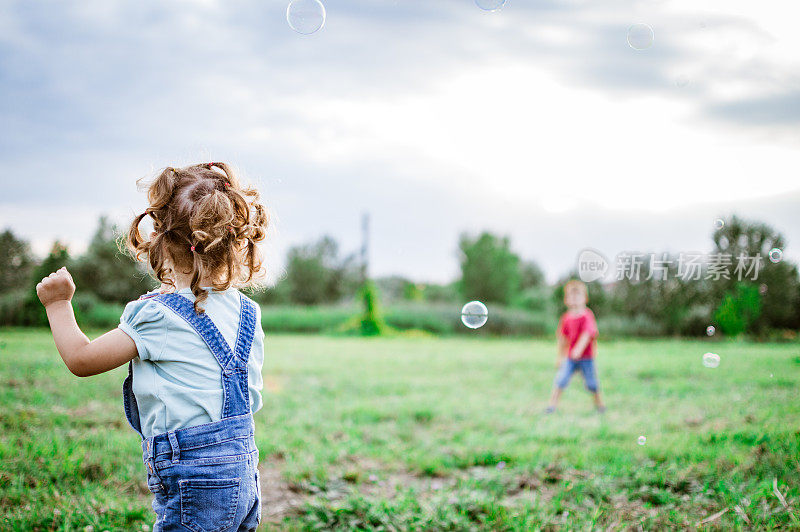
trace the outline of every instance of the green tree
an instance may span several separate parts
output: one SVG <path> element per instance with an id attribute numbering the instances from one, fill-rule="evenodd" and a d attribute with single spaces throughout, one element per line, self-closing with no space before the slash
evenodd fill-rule
<path id="1" fill-rule="evenodd" d="M 785 251 L 786 241 L 782 234 L 769 225 L 761 222 L 745 220 L 734 215 L 725 220 L 724 225 L 712 234 L 716 253 L 730 255 L 732 262 L 730 279 L 722 279 L 714 282 L 710 291 L 714 302 L 721 303 L 726 295 L 736 293 L 737 285 L 743 282 L 755 286 L 762 299 L 762 312 L 748 324 L 747 332 L 760 334 L 771 328 L 800 328 L 800 277 L 796 266 L 785 259 L 777 263 L 772 263 L 768 258 L 771 250 L 775 248 Z M 741 280 L 735 270 L 740 256 L 760 259 L 757 279 L 753 279 L 754 273 L 743 272 Z"/>
<path id="2" fill-rule="evenodd" d="M 283 304 L 291 302 L 290 286 L 285 277 L 276 281 L 274 285 L 262 289 L 254 290 L 248 290 L 246 293 L 260 304 L 270 305 Z"/>
<path id="3" fill-rule="evenodd" d="M 510 248 L 510 242 L 508 237 L 500 237 L 484 232 L 476 238 L 472 238 L 467 235 L 462 235 L 459 242 L 461 274 L 459 289 L 464 300 L 478 300 L 486 303 L 491 302 L 505 304 L 509 304 L 520 290 L 520 274 L 519 267 L 520 259 Z"/>
<path id="4" fill-rule="evenodd" d="M 520 265 L 520 285 L 521 289 L 526 290 L 532 288 L 541 288 L 545 283 L 545 277 L 543 271 L 539 265 L 532 261 L 523 261 Z"/>
<path id="5" fill-rule="evenodd" d="M 512 302 L 514 306 L 531 310 L 544 311 L 548 305 L 548 299 L 552 292 L 545 284 L 544 272 L 535 262 L 529 261 L 522 261 L 519 266 L 520 276 L 520 291 L 518 295 L 514 297 Z"/>
<path id="6" fill-rule="evenodd" d="M 751 284 L 745 283 L 738 283 L 733 291 L 726 294 L 713 316 L 724 334 L 734 337 L 749 330 L 752 324 L 760 316 L 762 308 L 759 289 Z"/>
<path id="7" fill-rule="evenodd" d="M 123 303 L 133 300 L 157 285 L 140 263 L 136 263 L 129 254 L 120 250 L 121 244 L 118 228 L 111 224 L 106 216 L 102 216 L 99 220 L 97 229 L 85 253 L 75 261 L 72 271 L 73 278 L 82 293 L 92 293 L 102 301 Z"/>
<path id="8" fill-rule="evenodd" d="M 22 325 L 39 326 L 46 326 L 48 322 L 45 310 L 41 304 L 36 293 L 36 285 L 42 279 L 63 266 L 71 268 L 71 260 L 66 246 L 57 240 L 53 245 L 49 254 L 35 269 L 33 273 L 33 278 L 30 282 L 20 309 L 20 314 L 18 323 Z"/>
<path id="9" fill-rule="evenodd" d="M 332 237 L 326 235 L 316 242 L 291 248 L 287 254 L 286 281 L 289 286 L 290 297 L 293 302 L 308 305 L 338 301 L 349 288 L 355 286 L 355 279 L 358 274 L 353 264 L 353 257 L 349 256 L 343 260 L 339 259 L 338 245 Z"/>
<path id="10" fill-rule="evenodd" d="M 0 234 L 0 294 L 18 290 L 30 282 L 35 262 L 28 243 L 14 236 L 10 229 L 7 229 Z"/>
<path id="11" fill-rule="evenodd" d="M 615 282 L 608 299 L 608 308 L 611 313 L 632 318 L 642 316 L 659 325 L 664 334 L 677 335 L 701 335 L 712 319 L 712 311 L 714 307 L 708 293 L 710 282 L 704 279 L 695 280 L 684 275 L 679 275 L 680 258 L 674 255 L 637 253 L 632 255 L 640 266 L 640 272 L 631 278 L 625 277 Z"/>

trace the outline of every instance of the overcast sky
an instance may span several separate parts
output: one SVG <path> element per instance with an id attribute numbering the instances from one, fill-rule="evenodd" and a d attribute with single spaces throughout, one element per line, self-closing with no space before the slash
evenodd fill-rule
<path id="1" fill-rule="evenodd" d="M 457 235 L 486 229 L 511 236 L 515 250 L 542 265 L 552 281 L 573 267 L 580 248 L 593 247 L 612 257 L 622 251 L 707 251 L 715 218 L 732 213 L 769 222 L 787 236 L 786 258 L 800 259 L 800 39 L 796 2 L 679 0 L 619 1 L 508 1 L 500 11 L 484 12 L 471 0 L 328 0 L 325 28 L 310 36 L 293 32 L 286 22 L 286 2 L 268 0 L 0 1 L 0 227 L 10 227 L 42 254 L 56 237 L 69 243 L 73 253 L 83 250 L 102 212 L 123 224 L 146 206 L 134 182 L 165 166 L 224 160 L 238 167 L 244 179 L 257 183 L 276 219 L 269 249 L 273 271 L 279 272 L 286 248 L 331 233 L 347 253 L 359 247 L 361 212 L 372 215 L 371 269 L 374 275 L 401 274 L 417 280 L 446 281 L 457 276 Z M 651 48 L 635 51 L 626 41 L 628 26 L 641 22 L 652 26 L 655 38 Z"/>

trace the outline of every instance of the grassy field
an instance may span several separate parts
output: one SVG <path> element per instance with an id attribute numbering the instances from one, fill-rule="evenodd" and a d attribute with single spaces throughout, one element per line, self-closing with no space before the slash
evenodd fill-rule
<path id="1" fill-rule="evenodd" d="M 645 528 L 687 527 L 732 528 L 800 528 L 800 346 L 671 340 L 606 342 L 600 346 L 599 375 L 609 408 L 605 415 L 595 415 L 577 377 L 565 393 L 561 409 L 551 416 L 542 414 L 554 372 L 554 346 L 548 341 L 410 338 L 368 339 L 269 335 L 266 343 L 265 406 L 257 415 L 266 529 L 348 528 L 393 530 L 414 529 Z M 152 519 L 138 439 L 123 417 L 120 393 L 125 368 L 85 380 L 71 376 L 63 365 L 46 330 L 0 330 L 0 529 L 83 530 L 148 530 Z M 700 359 L 705 351 L 719 352 L 722 362 L 716 370 L 703 367 Z"/>

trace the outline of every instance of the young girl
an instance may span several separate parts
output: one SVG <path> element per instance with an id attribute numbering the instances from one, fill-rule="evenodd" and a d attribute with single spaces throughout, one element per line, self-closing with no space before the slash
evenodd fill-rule
<path id="1" fill-rule="evenodd" d="M 177 169 L 168 167 L 148 186 L 149 207 L 132 222 L 126 242 L 137 260 L 146 260 L 162 287 L 127 305 L 117 328 L 90 342 L 76 324 L 71 303 L 76 287 L 65 267 L 43 279 L 35 289 L 45 307 L 57 349 L 70 371 L 81 377 L 105 372 L 128 362 L 128 376 L 123 385 L 124 409 L 129 422 L 142 438 L 143 458 L 157 518 L 152 530 L 255 530 L 260 519 L 260 493 L 252 413 L 261 407 L 263 340 L 259 306 L 236 289 L 255 284 L 262 275 L 262 261 L 256 243 L 264 239 L 268 220 L 256 190 L 242 187 L 225 163 L 210 163 Z M 151 217 L 154 229 L 146 241 L 138 227 L 145 217 Z"/>

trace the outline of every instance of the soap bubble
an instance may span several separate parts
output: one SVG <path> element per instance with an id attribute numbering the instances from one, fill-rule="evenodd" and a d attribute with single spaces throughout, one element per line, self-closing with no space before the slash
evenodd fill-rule
<path id="1" fill-rule="evenodd" d="M 639 50 L 643 50 L 649 48 L 654 43 L 654 33 L 652 29 L 649 25 L 642 23 L 637 23 L 629 26 L 627 37 L 628 44 L 634 49 Z"/>
<path id="2" fill-rule="evenodd" d="M 720 218 L 719 218 L 715 220 L 714 225 L 715 229 L 717 230 L 721 230 L 724 226 L 724 220 Z"/>
<path id="3" fill-rule="evenodd" d="M 488 319 L 488 309 L 481 301 L 471 301 L 463 306 L 461 313 L 461 318 L 464 325 L 472 329 L 476 329 L 484 325 Z"/>
<path id="4" fill-rule="evenodd" d="M 768 287 L 767 285 L 762 283 L 759 288 L 759 292 L 761 295 L 765 295 L 768 291 Z"/>
<path id="5" fill-rule="evenodd" d="M 642 446 L 646 444 L 646 442 L 647 438 L 643 435 L 640 435 L 637 440 L 638 445 Z"/>
<path id="6" fill-rule="evenodd" d="M 769 258 L 772 263 L 777 263 L 781 261 L 782 259 L 782 250 L 778 248 L 774 248 L 770 250 L 769 254 Z"/>
<path id="7" fill-rule="evenodd" d="M 687 86 L 688 85 L 690 81 L 688 77 L 684 75 L 681 75 L 676 78 L 675 83 L 679 88 L 683 88 Z"/>
<path id="8" fill-rule="evenodd" d="M 486 11 L 495 11 L 501 8 L 506 4 L 506 0 L 475 0 L 476 5 L 480 8 Z"/>
<path id="9" fill-rule="evenodd" d="M 301 34 L 312 34 L 321 29 L 325 23 L 326 15 L 325 7 L 320 0 L 291 0 L 287 8 L 286 16 L 289 26 L 295 31 Z"/>
<path id="10" fill-rule="evenodd" d="M 714 335 L 716 330 L 714 326 L 712 325 L 711 325 L 707 327 L 706 332 L 707 336 L 712 336 Z"/>
<path id="11" fill-rule="evenodd" d="M 703 355 L 703 366 L 710 368 L 714 368 L 718 367 L 720 362 L 720 358 L 718 354 L 708 352 Z"/>

